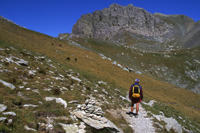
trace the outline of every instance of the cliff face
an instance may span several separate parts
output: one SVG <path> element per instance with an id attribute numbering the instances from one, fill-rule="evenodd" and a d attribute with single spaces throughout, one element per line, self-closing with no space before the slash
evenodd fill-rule
<path id="1" fill-rule="evenodd" d="M 156 41 L 154 42 L 157 43 L 172 42 L 170 41 L 175 40 L 179 43 L 195 25 L 194 20 L 186 16 L 182 15 L 166 15 L 155 13 L 157 14 L 152 14 L 145 10 L 141 8 L 136 7 L 131 4 L 127 6 L 122 6 L 117 4 L 113 4 L 108 7 L 110 8 L 105 8 L 102 10 L 91 13 L 84 15 L 82 15 L 80 19 L 74 25 L 72 31 L 71 36 L 75 35 L 79 37 L 95 38 L 106 39 L 122 44 L 127 44 L 132 40 L 138 40 L 133 37 L 129 38 L 129 41 L 125 41 L 128 39 L 123 35 L 129 33 L 132 37 L 134 35 L 142 37 L 146 40 Z"/>
<path id="2" fill-rule="evenodd" d="M 135 34 L 149 37 L 159 37 L 164 35 L 168 33 L 172 30 L 173 30 L 173 26 L 170 25 L 163 21 L 158 17 L 157 17 L 152 14 L 141 8 L 134 7 L 133 5 L 123 6 L 115 4 L 113 4 L 108 8 L 104 8 L 104 9 L 100 11 L 96 11 L 91 14 L 82 15 L 81 17 L 73 27 L 72 32 L 72 34 L 75 34 L 81 36 L 99 38 L 110 38 L 120 32 L 127 31 L 128 31 Z"/>

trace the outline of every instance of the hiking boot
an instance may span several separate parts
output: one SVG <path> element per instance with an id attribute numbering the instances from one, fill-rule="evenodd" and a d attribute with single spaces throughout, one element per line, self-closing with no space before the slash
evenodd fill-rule
<path id="1" fill-rule="evenodd" d="M 135 118 L 138 118 L 139 115 L 137 114 L 136 113 Z"/>
<path id="2" fill-rule="evenodd" d="M 133 112 L 130 112 L 130 117 L 133 117 Z"/>

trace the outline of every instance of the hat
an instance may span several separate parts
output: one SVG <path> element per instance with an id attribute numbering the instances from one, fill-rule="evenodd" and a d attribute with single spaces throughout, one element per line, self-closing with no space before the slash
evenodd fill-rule
<path id="1" fill-rule="evenodd" d="M 139 79 L 135 79 L 135 82 L 139 82 Z"/>

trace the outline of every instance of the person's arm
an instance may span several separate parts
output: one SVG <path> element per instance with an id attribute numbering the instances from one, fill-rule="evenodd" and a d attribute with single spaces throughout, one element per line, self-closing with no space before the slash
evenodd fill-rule
<path id="1" fill-rule="evenodd" d="M 129 91 L 129 99 L 131 102 L 132 94 L 132 84 Z"/>
<path id="2" fill-rule="evenodd" d="M 141 96 L 141 100 L 143 100 L 143 95 L 142 86 L 141 88 L 141 93 L 140 91 Z"/>

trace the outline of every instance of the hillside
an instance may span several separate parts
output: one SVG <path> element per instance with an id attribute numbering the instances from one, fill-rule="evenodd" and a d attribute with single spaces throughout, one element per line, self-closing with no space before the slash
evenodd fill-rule
<path id="1" fill-rule="evenodd" d="M 70 129 L 78 132 L 109 132 L 112 130 L 122 132 L 138 132 L 133 126 L 133 129 L 124 115 L 123 110 L 129 110 L 129 103 L 126 98 L 130 86 L 134 81 L 135 78 L 139 78 L 144 91 L 144 102 L 140 105 L 149 113 L 143 116 L 151 121 L 152 125 L 156 132 L 190 131 L 197 132 L 200 130 L 200 115 L 199 111 L 200 107 L 200 95 L 198 94 L 155 79 L 145 73 L 139 75 L 140 67 L 134 72 L 127 71 L 118 65 L 113 64 L 113 60 L 117 60 L 117 56 L 111 59 L 105 58 L 91 50 L 85 50 L 91 47 L 99 47 L 100 50 L 109 51 L 106 53 L 118 52 L 118 48 L 124 50 L 124 47 L 116 47 L 116 51 L 108 47 L 104 48 L 97 45 L 91 46 L 84 49 L 71 45 L 71 40 L 67 40 L 68 42 L 26 29 L 4 19 L 0 21 L 0 80 L 1 82 L 0 87 L 1 91 L 0 95 L 0 108 L 1 112 L 0 117 L 1 122 L 0 127 L 0 132 L 28 132 L 32 131 L 41 132 L 65 132 Z M 80 111 L 80 105 L 84 106 L 89 105 L 98 110 L 98 114 L 92 116 L 99 116 L 94 119 L 101 119 L 105 126 L 103 129 L 96 129 L 91 125 L 85 124 L 84 118 L 78 117 L 77 112 Z M 170 125 L 165 120 L 171 117 L 182 126 Z M 111 127 L 105 124 L 112 122 L 115 126 Z M 152 105 L 147 104 L 152 100 L 157 101 Z M 87 40 L 89 43 L 84 44 L 89 46 L 93 40 Z M 112 113 L 117 112 L 117 117 Z M 87 118 L 92 117 L 88 113 Z M 132 53 L 138 54 L 137 50 Z M 162 119 L 158 116 L 163 114 Z M 94 107 L 94 100 L 96 103 Z"/>
<path id="2" fill-rule="evenodd" d="M 112 62 L 117 61 L 117 63 L 122 64 L 127 68 L 139 73 L 147 75 L 163 82 L 167 82 L 176 86 L 187 89 L 196 93 L 200 93 L 200 81 L 199 83 L 200 75 L 200 62 L 199 58 L 200 56 L 199 52 L 199 47 L 191 49 L 186 49 L 184 50 L 180 49 L 176 49 L 175 50 L 173 46 L 169 46 L 167 50 L 158 52 L 150 52 L 141 48 L 141 49 L 134 47 L 126 46 L 126 47 L 114 44 L 114 43 L 97 39 L 80 38 L 76 38 L 69 40 L 65 40 L 73 45 L 81 47 L 103 55 L 107 57 L 112 59 Z"/>
<path id="3" fill-rule="evenodd" d="M 176 86 L 190 90 L 196 93 L 200 93 L 200 67 L 199 52 L 200 41 L 199 36 L 200 26 L 199 22 L 194 22 L 194 20 L 184 15 L 166 15 L 159 13 L 152 14 L 144 9 L 136 7 L 131 4 L 126 6 L 122 6 L 117 4 L 112 4 L 108 8 L 81 16 L 74 25 L 72 31 L 71 35 L 60 34 L 58 38 L 65 40 L 70 43 L 73 40 L 72 44 L 106 56 L 129 68 L 150 76 L 164 82 L 170 83 Z"/>

